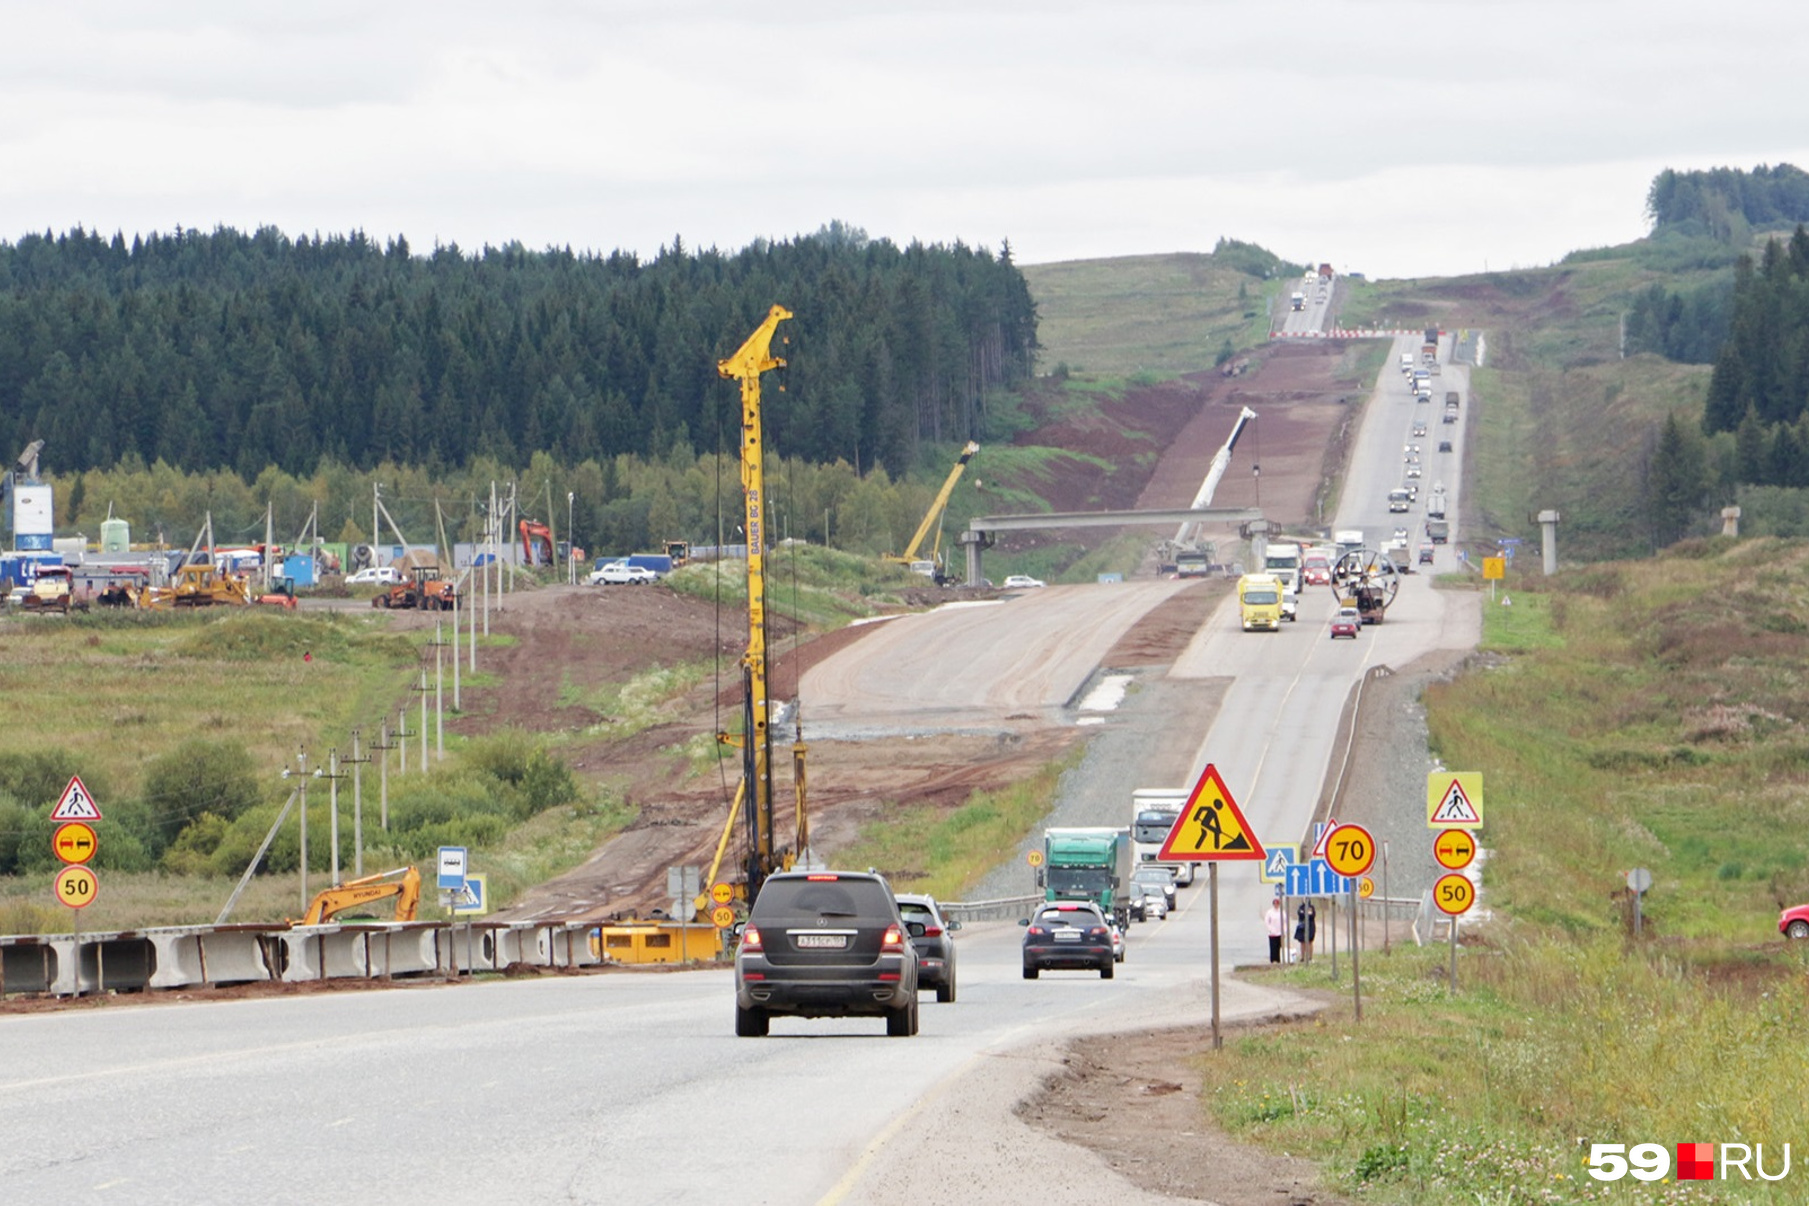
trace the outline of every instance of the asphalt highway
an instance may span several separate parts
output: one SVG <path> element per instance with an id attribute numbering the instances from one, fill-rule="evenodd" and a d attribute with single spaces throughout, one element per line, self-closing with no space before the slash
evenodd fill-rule
<path id="1" fill-rule="evenodd" d="M 959 1001 L 941 1006 L 925 993 L 920 1036 L 890 1040 L 880 1020 L 775 1020 L 769 1039 L 733 1038 L 731 978 L 725 969 L 563 977 L 213 1003 L 93 1007 L 0 1018 L 0 1179 L 9 1200 L 274 1203 L 335 1201 L 717 1203 L 1036 1201 L 1040 1203 L 1152 1202 L 1090 1155 L 1033 1133 L 1010 1109 L 1051 1067 L 1050 1044 L 1101 1030 L 1199 1021 L 1207 1017 L 1210 920 L 1203 874 L 1170 921 L 1132 926 L 1129 956 L 1111 982 L 1081 971 L 1021 978 L 1017 925 L 975 923 L 959 935 Z M 1416 575 L 1404 584 L 1385 622 L 1352 642 L 1327 640 L 1328 591 L 1307 596 L 1299 622 L 1278 634 L 1242 634 L 1229 608 L 1213 616 L 1170 673 L 1235 679 L 1217 719 L 1204 729 L 1183 715 L 1152 720 L 1219 768 L 1265 841 L 1300 833 L 1333 757 L 1338 711 L 1368 668 L 1475 639 L 1475 610 Z M 946 610 L 889 624 L 805 677 L 820 725 L 948 725 L 1025 711 L 1060 719 L 1115 637 L 1175 588 L 1162 582 L 1031 591 L 996 606 Z M 1418 409 L 1389 364 L 1366 413 L 1338 525 L 1391 530 L 1385 491 L 1397 482 L 1402 428 Z M 1267 890 L 1247 863 L 1221 875 L 1221 937 L 1225 965 L 1267 956 L 1260 918 Z M 1271 994 L 1228 983 L 1225 1016 L 1267 1012 L 1283 1004 Z M 1446 487 L 1461 484 L 1453 456 Z"/>

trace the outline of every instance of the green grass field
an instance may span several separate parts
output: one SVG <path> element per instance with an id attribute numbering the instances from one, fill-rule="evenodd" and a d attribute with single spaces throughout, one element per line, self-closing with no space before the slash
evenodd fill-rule
<path id="1" fill-rule="evenodd" d="M 1023 270 L 1039 310 L 1040 371 L 1051 372 L 1064 365 L 1073 376 L 1107 389 L 1115 382 L 1164 380 L 1213 367 L 1227 340 L 1235 351 L 1257 346 L 1267 338 L 1269 299 L 1280 294 L 1281 282 L 1261 280 L 1224 263 L 1212 255 L 1177 253 L 1024 266 Z"/>
<path id="2" fill-rule="evenodd" d="M 1443 944 L 1363 955 L 1364 1021 L 1352 1020 L 1346 959 L 1338 997 L 1324 1018 L 1234 1040 L 1220 1058 L 1203 1052 L 1207 1109 L 1236 1134 L 1322 1161 L 1336 1187 L 1375 1202 L 1801 1201 L 1801 1187 L 1742 1183 L 1733 1197 L 1648 1197 L 1587 1178 L 1577 1142 L 1763 1142 L 1773 1161 L 1809 1120 L 1809 1065 L 1800 1058 L 1798 1018 L 1809 953 L 1778 938 L 1779 905 L 1809 901 L 1809 858 L 1793 838 L 1807 819 L 1802 787 L 1809 764 L 1809 644 L 1798 601 L 1809 580 L 1809 546 L 1799 542 L 1706 540 L 1655 559 L 1588 566 L 1545 580 L 1517 571 L 1503 584 L 1514 604 L 1485 612 L 1485 665 L 1425 692 L 1434 749 L 1444 764 L 1482 772 L 1486 789 L 1484 904 L 1494 919 L 1467 937 L 1459 956 L 1459 993 L 1448 993 Z M 1641 938 L 1633 939 L 1621 873 L 1634 866 L 1652 871 Z M 1253 976 L 1306 986 L 1328 986 L 1327 960 Z"/>
<path id="3" fill-rule="evenodd" d="M 212 922 L 295 784 L 280 775 L 305 747 L 311 769 L 325 767 L 331 750 L 350 757 L 352 729 L 361 729 L 365 753 L 424 663 L 426 632 L 404 636 L 389 631 L 386 616 L 363 613 L 276 613 L 260 609 L 229 614 L 98 613 L 71 617 L 15 617 L 3 621 L 8 658 L 0 666 L 0 724 L 9 737 L 0 755 L 0 856 L 20 873 L 0 877 L 0 933 L 66 930 L 77 920 L 51 901 L 48 811 L 68 774 L 79 774 L 103 811 L 98 825 L 100 894 L 79 920 L 85 930 Z M 380 830 L 379 772 L 372 766 L 363 775 L 367 872 L 422 860 L 440 838 L 477 845 L 499 900 L 578 863 L 632 818 L 619 799 L 602 790 L 580 791 L 534 754 L 541 740 L 517 733 L 473 742 L 449 738 L 447 760 L 423 777 L 418 754 L 407 777 L 391 754 L 390 793 L 395 832 Z M 273 921 L 300 913 L 298 809 L 278 834 L 265 864 L 234 911 L 233 920 Z M 157 770 L 185 750 L 244 784 L 229 816 L 207 820 L 214 803 L 178 801 L 172 818 L 147 802 Z M 328 884 L 328 784 L 320 781 L 309 794 L 312 889 Z M 630 683 L 621 690 L 632 719 L 658 707 L 661 683 Z M 351 875 L 353 785 L 340 789 L 342 875 Z M 191 794 L 205 796 L 212 780 L 196 782 Z"/>

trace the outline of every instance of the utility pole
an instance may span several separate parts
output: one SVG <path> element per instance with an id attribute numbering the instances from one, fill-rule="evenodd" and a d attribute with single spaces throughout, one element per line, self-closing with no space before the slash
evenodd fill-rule
<path id="1" fill-rule="evenodd" d="M 398 748 L 399 743 L 391 740 L 391 734 L 385 717 L 380 726 L 380 740 L 372 745 L 372 749 L 381 752 L 379 757 L 380 777 L 380 826 L 384 831 L 388 830 L 387 805 L 388 751 Z"/>
<path id="2" fill-rule="evenodd" d="M 393 735 L 398 743 L 397 747 L 399 752 L 399 774 L 405 776 L 407 772 L 407 741 L 415 735 L 406 729 L 408 708 L 405 706 L 399 710 L 397 727 Z"/>
<path id="3" fill-rule="evenodd" d="M 427 700 L 428 688 L 426 672 L 422 669 L 418 689 L 420 696 L 420 719 L 419 734 L 421 739 L 420 752 L 420 772 L 425 775 L 429 772 L 428 751 L 428 731 Z"/>
<path id="4" fill-rule="evenodd" d="M 306 749 L 298 748 L 296 769 L 292 772 L 286 767 L 282 773 L 285 780 L 293 775 L 298 779 L 301 809 L 299 820 L 299 868 L 301 911 L 305 914 L 309 902 L 308 885 L 307 792 Z"/>
<path id="5" fill-rule="evenodd" d="M 325 775 L 317 768 L 315 777 L 329 780 L 330 807 L 329 828 L 331 885 L 338 885 L 341 881 L 339 857 L 339 835 L 337 797 L 337 782 L 346 776 L 339 770 L 339 761 L 336 749 L 331 749 L 329 757 L 329 769 Z"/>
<path id="6" fill-rule="evenodd" d="M 453 709 L 455 713 L 462 712 L 460 689 L 460 664 L 459 597 L 465 581 L 462 577 L 454 583 L 452 613 L 452 636 L 451 640 L 453 681 Z"/>
<path id="7" fill-rule="evenodd" d="M 436 761 L 444 761 L 444 698 L 443 651 L 447 644 L 444 639 L 442 625 L 436 620 L 436 631 L 433 645 L 435 656 L 435 682 L 434 686 L 435 706 L 435 737 Z"/>
<path id="8" fill-rule="evenodd" d="M 503 529 L 505 533 L 514 531 L 517 523 L 516 483 L 512 480 L 509 485 L 509 494 L 507 508 L 508 525 Z M 516 568 L 512 558 L 508 578 L 503 580 L 499 566 L 499 580 L 502 584 L 502 592 L 506 594 L 513 590 Z"/>
<path id="9" fill-rule="evenodd" d="M 486 516 L 486 537 L 489 548 L 490 558 L 484 569 L 484 610 L 483 629 L 486 639 L 490 634 L 490 618 L 492 598 L 491 576 L 493 572 L 497 575 L 497 586 L 500 590 L 500 570 L 499 551 L 497 547 L 497 501 L 496 482 L 491 481 L 489 506 Z"/>
<path id="10" fill-rule="evenodd" d="M 352 757 L 341 760 L 342 764 L 349 764 L 352 768 L 354 803 L 353 825 L 354 831 L 354 878 L 363 878 L 362 847 L 362 816 L 361 775 L 362 765 L 371 761 L 371 757 L 360 753 L 360 729 L 355 728 L 351 731 L 352 745 Z"/>

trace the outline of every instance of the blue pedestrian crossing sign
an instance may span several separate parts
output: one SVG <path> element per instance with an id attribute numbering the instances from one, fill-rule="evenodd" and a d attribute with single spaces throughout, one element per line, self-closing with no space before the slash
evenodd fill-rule
<path id="1" fill-rule="evenodd" d="M 487 873 L 473 873 L 467 874 L 461 886 L 453 895 L 452 914 L 464 916 L 482 916 L 488 913 Z"/>
<path id="2" fill-rule="evenodd" d="M 1298 845 L 1265 845 L 1266 856 L 1261 876 L 1262 882 L 1274 884 L 1283 884 L 1287 882 L 1289 868 L 1298 863 L 1299 853 Z"/>

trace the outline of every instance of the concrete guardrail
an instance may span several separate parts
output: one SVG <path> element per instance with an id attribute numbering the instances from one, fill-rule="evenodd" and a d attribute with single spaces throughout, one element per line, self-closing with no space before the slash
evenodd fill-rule
<path id="1" fill-rule="evenodd" d="M 151 991 L 275 981 L 298 983 L 342 978 L 373 979 L 499 971 L 516 964 L 553 968 L 581 968 L 610 962 L 592 951 L 594 925 L 550 922 L 390 922 L 306 927 L 242 924 L 57 935 L 0 935 L 0 999 L 13 994 L 75 996 L 113 991 Z"/>

